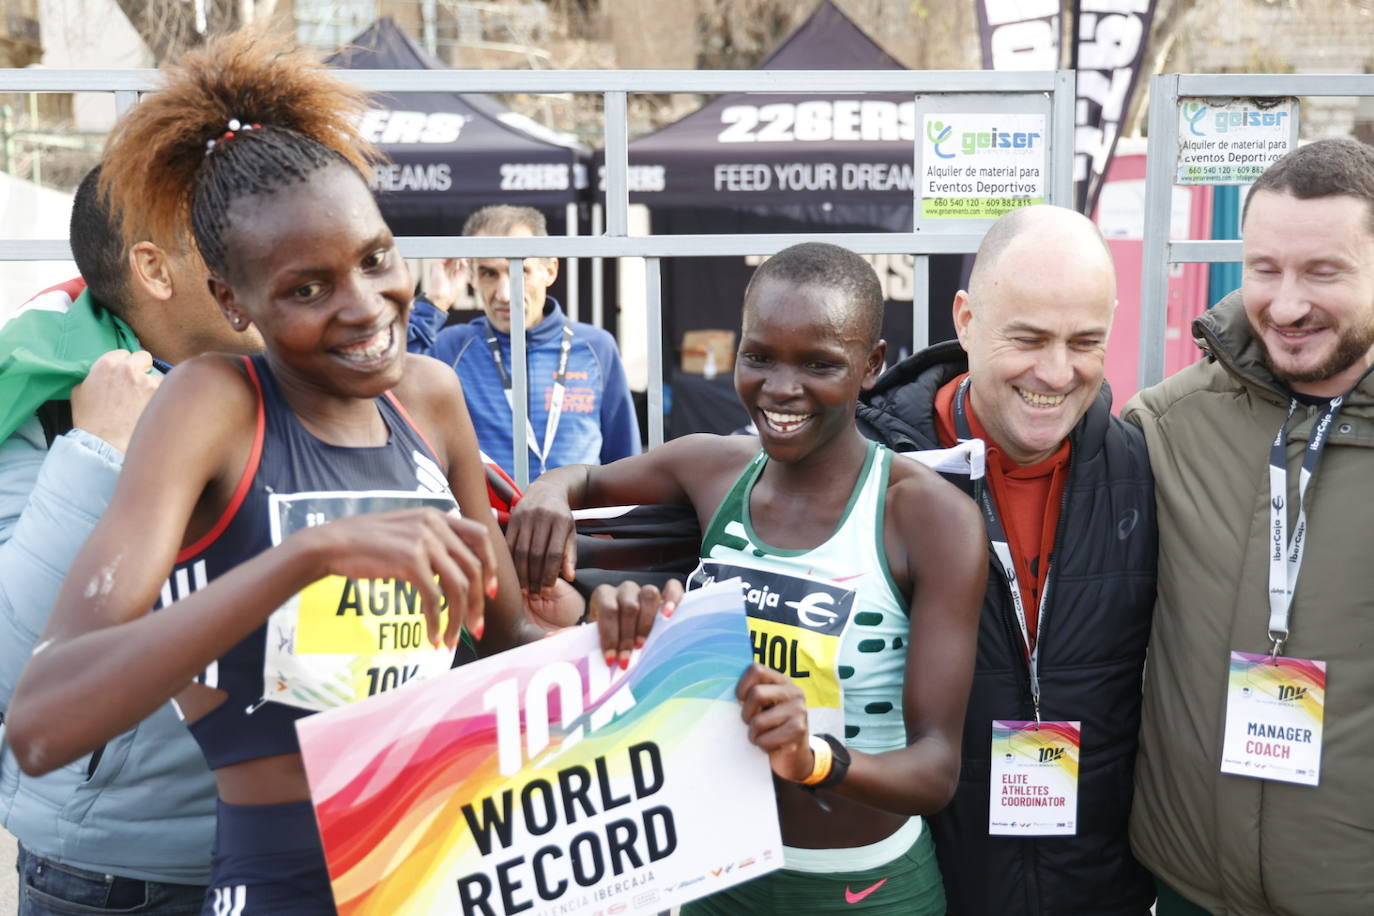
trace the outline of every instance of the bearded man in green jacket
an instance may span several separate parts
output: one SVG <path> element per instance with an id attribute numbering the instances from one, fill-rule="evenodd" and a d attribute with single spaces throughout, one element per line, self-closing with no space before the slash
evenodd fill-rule
<path id="1" fill-rule="evenodd" d="M 1374 186 L 1374 148 L 1351 140 L 1322 140 L 1292 152 L 1271 166 L 1251 189 L 1243 219 L 1243 287 L 1193 323 L 1194 336 L 1207 358 L 1132 399 L 1123 415 L 1144 429 L 1156 478 L 1160 547 L 1157 604 L 1148 661 L 1131 835 L 1134 851 L 1160 882 L 1159 916 L 1186 914 L 1315 916 L 1374 912 L 1374 796 L 1369 775 L 1374 753 L 1374 574 L 1369 545 L 1374 526 Z"/>

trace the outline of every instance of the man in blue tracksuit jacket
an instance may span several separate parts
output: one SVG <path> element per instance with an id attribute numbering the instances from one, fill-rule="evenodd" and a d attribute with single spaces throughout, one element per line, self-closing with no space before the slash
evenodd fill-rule
<path id="1" fill-rule="evenodd" d="M 613 337 L 601 328 L 569 320 L 556 300 L 546 294 L 558 271 L 557 259 L 525 258 L 524 290 L 529 388 L 530 434 L 526 441 L 531 479 L 548 469 L 571 464 L 603 464 L 640 452 L 640 434 L 625 374 Z M 462 325 L 442 328 L 453 290 L 440 290 L 432 275 L 428 297 L 418 296 L 410 326 L 409 350 L 438 358 L 454 367 L 459 376 L 481 449 L 511 475 L 515 474 L 512 444 L 510 301 L 508 262 L 501 258 L 473 260 L 470 275 L 483 306 L 484 316 Z M 464 225 L 464 236 L 540 236 L 547 235 L 543 214 L 529 207 L 493 206 L 477 211 Z"/>

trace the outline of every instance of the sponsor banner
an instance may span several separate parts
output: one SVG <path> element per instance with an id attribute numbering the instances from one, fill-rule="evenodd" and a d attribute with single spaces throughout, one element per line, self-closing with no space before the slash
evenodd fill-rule
<path id="1" fill-rule="evenodd" d="M 1081 721 L 1012 721 L 994 720 L 992 729 L 989 833 L 995 836 L 1066 836 L 1076 834 L 1078 784 L 1081 742 Z"/>
<path id="2" fill-rule="evenodd" d="M 1072 66 L 1076 71 L 1075 138 L 1074 176 L 1076 201 L 1080 212 L 1091 215 L 1096 205 L 1099 193 L 1139 79 L 1156 4 L 1155 0 L 1075 0 L 1074 13 L 1077 34 L 1072 57 Z"/>
<path id="3" fill-rule="evenodd" d="M 1076 35 L 1069 56 L 1076 78 L 1074 179 L 1078 210 L 1091 215 L 1139 79 L 1156 4 L 1154 0 L 1075 0 L 1071 13 Z M 978 16 L 984 68 L 998 70 L 1051 70 L 1061 65 L 1061 0 L 977 0 L 975 6 Z"/>
<path id="4" fill-rule="evenodd" d="M 605 666 L 595 627 L 577 628 L 362 703 L 302 719 L 296 726 L 340 916 L 411 914 L 652 914 L 781 868 L 782 849 L 768 757 L 750 744 L 733 690 L 751 655 L 737 581 L 688 594 L 671 619 L 659 621 L 626 672 Z"/>
<path id="5" fill-rule="evenodd" d="M 1294 98 L 1266 100 L 1231 99 L 1216 105 L 1217 100 L 1191 99 L 1179 99 L 1179 147 L 1175 180 L 1177 184 L 1194 185 L 1250 184 L 1272 164 L 1297 145 L 1298 125 L 1298 102 Z"/>
<path id="6" fill-rule="evenodd" d="M 452 665 L 453 650 L 428 643 L 420 593 L 412 583 L 393 579 L 360 579 L 329 575 L 307 586 L 272 613 L 267 622 L 263 699 L 316 711 L 352 703 L 412 681 L 441 674 Z M 316 492 L 269 496 L 272 544 L 303 528 L 354 515 L 430 506 L 446 512 L 457 508 L 451 496 L 432 492 Z M 445 601 L 440 620 L 448 620 Z"/>
<path id="7" fill-rule="evenodd" d="M 1047 155 L 1046 117 L 1042 114 L 992 113 L 926 113 L 923 117 L 923 134 L 921 143 L 920 218 L 933 219 L 994 219 L 1018 207 L 1043 203 L 1046 195 Z"/>
<path id="8" fill-rule="evenodd" d="M 841 641 L 852 616 L 855 596 L 853 590 L 820 579 L 779 571 L 734 565 L 703 559 L 687 582 L 690 590 L 729 580 L 741 581 L 754 660 L 787 676 L 804 692 L 812 734 L 844 734 L 844 713 L 838 660 Z"/>
<path id="9" fill-rule="evenodd" d="M 1319 784 L 1325 699 L 1326 663 L 1322 661 L 1232 651 L 1230 655 L 1227 704 L 1221 772 L 1314 786 Z"/>
<path id="10" fill-rule="evenodd" d="M 998 70 L 1052 70 L 1058 66 L 1060 41 L 1060 0 L 978 0 L 975 5 L 978 18 L 984 68 Z"/>

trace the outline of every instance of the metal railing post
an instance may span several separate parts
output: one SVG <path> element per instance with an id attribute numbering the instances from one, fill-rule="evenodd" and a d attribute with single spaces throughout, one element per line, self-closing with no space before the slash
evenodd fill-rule
<path id="1" fill-rule="evenodd" d="M 528 486 L 530 479 L 529 455 L 527 431 L 529 427 L 529 396 L 527 346 L 525 330 L 524 275 L 524 258 L 512 258 L 508 260 L 509 278 L 512 397 L 512 447 L 514 476 L 517 484 L 522 491 Z"/>
<path id="2" fill-rule="evenodd" d="M 1178 153 L 1177 112 L 1178 74 L 1154 76 L 1151 81 L 1148 122 L 1149 140 L 1145 197 L 1140 314 L 1140 346 L 1138 372 L 1139 389 L 1150 387 L 1163 379 L 1165 363 L 1164 351 L 1168 318 L 1168 287 L 1173 181 Z"/>
<path id="3" fill-rule="evenodd" d="M 661 263 L 659 258 L 648 258 L 645 263 L 646 269 L 646 302 L 647 306 L 646 327 L 649 384 L 647 395 L 648 444 L 651 449 L 664 443 L 663 388 L 664 384 L 663 365 Z"/>

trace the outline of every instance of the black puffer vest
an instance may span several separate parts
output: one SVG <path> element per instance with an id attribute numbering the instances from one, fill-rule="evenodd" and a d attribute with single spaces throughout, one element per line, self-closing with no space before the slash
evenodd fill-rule
<path id="1" fill-rule="evenodd" d="M 1142 433 L 1110 414 L 1110 392 L 1105 387 L 1071 434 L 1071 464 L 1053 550 L 1048 602 L 1039 630 L 1042 719 L 1082 721 L 1078 829 L 1074 837 L 1017 838 L 988 836 L 991 722 L 995 719 L 1033 719 L 1027 665 L 1004 574 L 989 549 L 989 580 L 982 615 L 975 672 L 964 732 L 960 783 L 951 805 L 930 818 L 952 916 L 1144 916 L 1154 898 L 1152 880 L 1130 853 L 1127 831 L 1141 704 L 1141 682 L 1155 593 L 1157 531 L 1152 479 Z M 967 369 L 966 355 L 955 341 L 914 354 L 888 371 L 858 405 L 859 427 L 865 434 L 898 451 L 938 448 L 933 402 L 940 387 Z M 948 478 L 972 495 L 968 478 Z"/>

